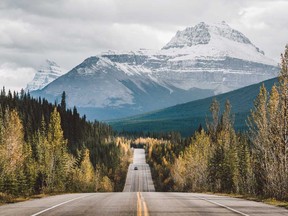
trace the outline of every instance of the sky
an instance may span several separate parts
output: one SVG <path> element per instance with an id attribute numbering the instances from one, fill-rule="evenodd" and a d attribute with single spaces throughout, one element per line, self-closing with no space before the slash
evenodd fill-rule
<path id="1" fill-rule="evenodd" d="M 82 62 L 86 58 L 108 50 L 137 50 L 141 48 L 152 49 L 161 49 L 176 34 L 177 30 L 182 30 L 189 26 L 193 26 L 201 22 L 212 23 L 225 21 L 233 28 L 241 32 L 246 36 L 269 57 L 279 62 L 280 56 L 288 42 L 288 20 L 287 16 L 288 6 L 288 0 L 151 0 L 0 0 L 0 85 L 12 90 L 19 90 L 26 87 L 27 83 L 32 80 L 36 71 L 46 59 L 53 60 L 65 70 L 68 71 Z"/>

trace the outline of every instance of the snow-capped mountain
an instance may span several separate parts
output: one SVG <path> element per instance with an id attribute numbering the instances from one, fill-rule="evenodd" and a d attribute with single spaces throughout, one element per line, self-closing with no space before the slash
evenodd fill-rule
<path id="1" fill-rule="evenodd" d="M 277 76 L 279 69 L 275 62 L 265 56 L 263 51 L 252 44 L 250 40 L 238 31 L 233 29 L 224 22 L 211 25 L 202 22 L 193 27 L 189 27 L 182 31 L 178 31 L 171 41 L 160 50 L 141 50 L 134 52 L 117 52 L 109 51 L 87 59 L 82 63 L 41 90 L 33 93 L 36 96 L 44 96 L 52 100 L 59 98 L 62 92 L 66 90 L 68 105 L 71 106 L 75 105 L 90 118 L 105 119 L 117 118 L 149 111 L 210 96 L 239 88 Z"/>
<path id="2" fill-rule="evenodd" d="M 26 91 L 31 91 L 40 90 L 53 81 L 59 77 L 64 74 L 64 72 L 54 61 L 46 60 L 45 62 L 37 71 L 33 79 L 30 83 L 27 84 Z"/>

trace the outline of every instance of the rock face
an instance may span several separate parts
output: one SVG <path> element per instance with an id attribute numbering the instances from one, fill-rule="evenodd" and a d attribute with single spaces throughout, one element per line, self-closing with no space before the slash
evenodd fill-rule
<path id="1" fill-rule="evenodd" d="M 46 60 L 45 62 L 36 73 L 33 79 L 30 83 L 27 84 L 26 91 L 30 91 L 40 90 L 59 77 L 64 74 L 63 70 L 54 62 L 49 60 Z"/>
<path id="2" fill-rule="evenodd" d="M 277 76 L 279 69 L 275 62 L 265 56 L 264 52 L 251 43 L 249 39 L 238 31 L 233 29 L 224 22 L 213 25 L 209 25 L 202 22 L 193 27 L 189 27 L 182 31 L 178 31 L 171 41 L 160 50 L 140 50 L 136 52 L 107 52 L 89 58 L 79 65 L 41 90 L 32 93 L 36 96 L 43 96 L 53 101 L 61 96 L 62 92 L 66 90 L 68 106 L 76 106 L 91 119 L 96 118 L 100 120 L 118 118 L 162 108 L 222 93 L 253 84 Z"/>

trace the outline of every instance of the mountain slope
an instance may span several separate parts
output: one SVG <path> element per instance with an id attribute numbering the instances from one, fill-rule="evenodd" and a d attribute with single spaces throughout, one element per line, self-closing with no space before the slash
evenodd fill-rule
<path id="1" fill-rule="evenodd" d="M 275 63 L 267 57 L 241 33 L 222 22 L 221 24 L 210 25 L 202 23 L 178 32 L 170 42 L 160 50 L 140 50 L 136 52 L 107 52 L 89 58 L 66 74 L 57 79 L 39 91 L 32 92 L 32 96 L 41 96 L 51 100 L 58 100 L 64 90 L 66 92 L 68 106 L 75 106 L 90 119 L 104 120 L 129 116 L 167 107 L 186 102 L 199 99 L 226 92 L 256 83 L 276 76 L 279 70 Z"/>
<path id="2" fill-rule="evenodd" d="M 262 83 L 259 83 L 227 93 L 183 104 L 178 105 L 157 111 L 123 119 L 108 122 L 115 130 L 122 131 L 128 131 L 132 132 L 136 131 L 141 132 L 156 132 L 179 131 L 182 135 L 187 136 L 191 135 L 194 131 L 198 129 L 199 125 L 205 126 L 206 122 L 206 118 L 210 116 L 209 108 L 212 101 L 215 97 L 220 102 L 222 112 L 224 109 L 224 105 L 227 99 L 230 100 L 232 107 L 232 112 L 235 116 L 235 129 L 240 130 L 247 129 L 246 122 L 248 116 L 253 105 L 253 102 L 259 93 L 259 90 Z M 265 87 L 270 91 L 274 83 L 277 83 L 277 77 L 264 82 Z"/>
<path id="3" fill-rule="evenodd" d="M 55 62 L 48 60 L 45 61 L 45 62 L 36 73 L 32 81 L 27 84 L 26 91 L 31 91 L 40 90 L 44 88 L 47 85 L 59 77 L 64 74 L 64 72 Z"/>
<path id="4" fill-rule="evenodd" d="M 136 74 L 128 74 L 120 70 L 115 65 L 115 63 L 104 57 L 90 57 L 73 69 L 67 74 L 59 78 L 40 91 L 35 91 L 31 93 L 35 97 L 41 96 L 53 101 L 55 99 L 60 101 L 60 97 L 63 91 L 66 91 L 67 96 L 68 106 L 77 105 L 80 112 L 85 113 L 89 119 L 97 118 L 102 119 L 118 118 L 122 116 L 127 116 L 140 113 L 149 110 L 153 110 L 174 105 L 174 103 L 182 103 L 188 100 L 193 100 L 213 95 L 212 91 L 193 88 L 188 91 L 176 88 L 172 86 L 168 88 L 164 84 L 160 84 L 155 80 L 150 78 L 149 75 L 140 71 Z M 134 56 L 131 62 L 132 66 L 139 56 Z"/>

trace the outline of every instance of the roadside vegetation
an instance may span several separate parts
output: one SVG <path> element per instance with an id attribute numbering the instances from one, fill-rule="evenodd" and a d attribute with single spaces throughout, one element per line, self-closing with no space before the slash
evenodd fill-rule
<path id="1" fill-rule="evenodd" d="M 260 89 L 259 96 L 255 99 L 254 106 L 250 115 L 247 119 L 247 123 L 249 127 L 248 131 L 235 132 L 233 125 L 233 116 L 231 113 L 231 105 L 229 101 L 226 102 L 224 110 L 220 110 L 220 104 L 215 99 L 210 106 L 211 116 L 207 121 L 205 129 L 200 126 L 198 131 L 190 138 L 181 138 L 179 134 L 171 133 L 166 140 L 157 139 L 157 141 L 149 139 L 145 140 L 147 151 L 148 162 L 152 167 L 152 173 L 157 191 L 205 192 L 239 194 L 248 197 L 257 197 L 258 200 L 283 201 L 282 205 L 287 207 L 288 195 L 288 48 L 287 46 L 285 52 L 282 56 L 281 70 L 279 76 L 279 84 L 273 86 L 272 91 L 268 93 L 264 85 Z"/>
<path id="2" fill-rule="evenodd" d="M 124 185 L 128 166 L 131 156 L 129 140 L 120 137 L 116 137 L 110 126 L 99 122 L 87 122 L 85 116 L 81 118 L 75 107 L 74 110 L 66 109 L 65 94 L 63 92 L 61 104 L 57 105 L 52 105 L 45 100 L 40 98 L 38 100 L 30 98 L 30 96 L 22 91 L 20 95 L 15 93 L 13 94 L 9 91 L 7 95 L 4 88 L 0 94 L 0 202 L 11 202 L 23 199 L 40 194 L 50 194 L 74 192 L 115 191 L 121 191 Z"/>

